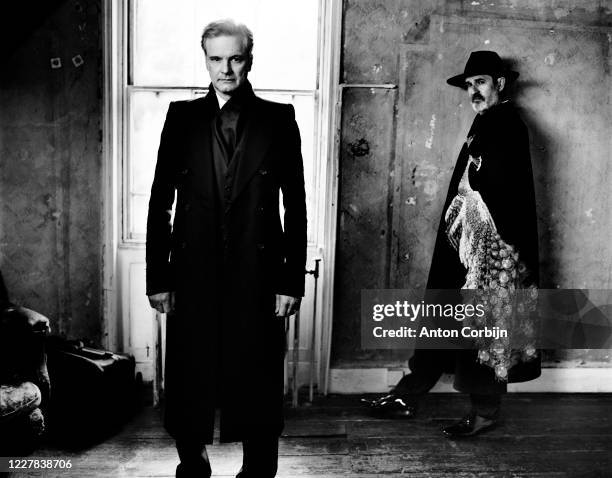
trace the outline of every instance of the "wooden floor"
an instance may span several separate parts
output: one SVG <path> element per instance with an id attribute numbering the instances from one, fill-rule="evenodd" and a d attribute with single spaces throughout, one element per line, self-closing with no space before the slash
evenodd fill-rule
<path id="1" fill-rule="evenodd" d="M 418 418 L 410 420 L 383 420 L 370 417 L 359 403 L 359 397 L 329 397 L 295 410 L 288 409 L 285 431 L 281 441 L 278 477 L 353 477 L 360 478 L 410 476 L 452 477 L 612 477 L 612 395 L 509 394 L 504 399 L 504 423 L 496 429 L 475 438 L 451 441 L 440 433 L 441 428 L 461 416 L 467 405 L 465 398 L 457 394 L 431 394 L 421 408 Z M 177 459 L 173 443 L 163 431 L 157 410 L 146 408 L 117 435 L 99 445 L 78 453 L 48 448 L 34 453 L 35 457 L 71 458 L 73 466 L 71 470 L 29 474 L 29 476 L 126 477 L 173 477 Z M 214 476 L 234 477 L 241 465 L 241 444 L 225 444 L 208 447 Z M 28 476 L 24 474 L 13 474 L 9 476 Z"/>

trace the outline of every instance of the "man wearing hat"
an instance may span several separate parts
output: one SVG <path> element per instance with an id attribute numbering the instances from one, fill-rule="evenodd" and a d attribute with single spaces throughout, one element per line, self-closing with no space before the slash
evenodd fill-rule
<path id="1" fill-rule="evenodd" d="M 514 107 L 506 98 L 507 87 L 519 76 L 517 72 L 507 69 L 498 54 L 492 51 L 477 51 L 471 53 L 463 73 L 449 78 L 446 83 L 466 91 L 476 115 L 460 153 L 451 179 L 439 226 L 427 285 L 427 289 L 485 288 L 477 286 L 468 287 L 466 280 L 466 269 L 460 260 L 458 252 L 449 239 L 449 210 L 465 188 L 479 193 L 495 224 L 499 236 L 517 252 L 524 267 L 518 288 L 538 286 L 538 240 L 534 190 L 527 129 Z M 445 350 L 417 348 L 409 363 L 411 373 L 403 377 L 392 392 L 369 403 L 373 412 L 389 417 L 408 418 L 415 416 L 420 399 L 432 388 L 445 371 L 455 371 L 454 388 L 470 395 L 471 409 L 463 419 L 442 431 L 450 438 L 472 436 L 491 428 L 496 425 L 500 410 L 501 394 L 506 393 L 506 383 L 527 381 L 537 378 L 541 374 L 539 357 L 517 363 L 508 370 L 506 376 L 500 378 L 494 369 L 480 362 L 477 350 Z"/>

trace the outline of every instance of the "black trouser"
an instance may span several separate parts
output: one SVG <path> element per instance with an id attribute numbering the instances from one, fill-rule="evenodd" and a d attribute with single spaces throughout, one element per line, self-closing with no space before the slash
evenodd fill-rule
<path id="1" fill-rule="evenodd" d="M 458 355 L 467 351 L 462 351 L 431 349 L 416 349 L 414 355 L 409 359 L 410 374 L 403 377 L 394 388 L 394 393 L 404 396 L 406 401 L 416 407 L 420 399 L 425 394 L 435 385 L 443 373 L 451 367 L 457 359 Z M 501 394 L 495 391 L 484 393 L 480 390 L 479 393 L 470 393 L 471 405 L 471 412 L 486 418 L 496 418 L 499 414 L 501 399 Z M 493 383 L 492 389 L 498 388 Z"/>
<path id="2" fill-rule="evenodd" d="M 243 464 L 242 468 L 243 472 L 242 476 L 246 478 L 254 477 L 259 478 L 272 478 L 276 476 L 278 465 L 278 437 L 261 436 L 243 441 Z"/>
<path id="3" fill-rule="evenodd" d="M 262 434 L 252 438 L 248 438 L 243 441 L 243 460 L 241 478 L 247 478 L 253 477 L 260 478 L 275 478 L 278 465 L 278 437 Z M 203 453 L 205 449 L 205 444 L 189 440 L 177 440 L 176 445 L 181 463 L 189 467 L 193 467 L 201 463 Z"/>

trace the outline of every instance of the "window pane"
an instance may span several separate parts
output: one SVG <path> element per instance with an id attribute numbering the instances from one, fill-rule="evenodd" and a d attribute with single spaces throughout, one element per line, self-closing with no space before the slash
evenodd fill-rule
<path id="1" fill-rule="evenodd" d="M 180 86 L 205 86 L 210 82 L 205 68 L 204 57 L 199 45 L 203 28 L 208 22 L 224 18 L 232 18 L 249 26 L 254 33 L 254 64 L 250 77 L 253 87 L 263 89 L 302 89 L 311 90 L 316 87 L 317 36 L 318 20 L 318 0 L 228 0 L 220 1 L 184 0 L 134 0 L 134 26 L 133 30 L 134 50 L 133 80 L 135 85 Z"/>
<path id="2" fill-rule="evenodd" d="M 130 128 L 129 144 L 130 192 L 144 194 L 149 194 L 153 178 L 161 132 L 170 101 L 192 98 L 191 91 L 132 91 L 130 97 Z"/>
<path id="3" fill-rule="evenodd" d="M 128 179 L 127 212 L 127 238 L 143 240 L 146 232 L 146 221 L 149 197 L 156 163 L 160 137 L 169 103 L 173 101 L 192 98 L 192 93 L 188 90 L 183 91 L 129 91 L 129 150 L 126 170 Z"/>
<path id="4" fill-rule="evenodd" d="M 134 0 L 131 35 L 133 60 L 132 68 L 133 84 L 138 85 L 167 86 L 194 86 L 198 84 L 196 80 L 196 69 L 201 67 L 199 61 L 200 53 L 194 15 L 194 0 Z"/>
<path id="5" fill-rule="evenodd" d="M 131 231 L 130 238 L 133 239 L 144 240 L 146 236 L 146 225 L 148 210 L 149 194 L 145 195 L 130 195 L 130 223 L 129 227 Z"/>

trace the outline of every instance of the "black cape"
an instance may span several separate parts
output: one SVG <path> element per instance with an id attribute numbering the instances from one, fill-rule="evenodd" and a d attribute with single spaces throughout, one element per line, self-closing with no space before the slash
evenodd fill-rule
<path id="1" fill-rule="evenodd" d="M 465 282 L 467 269 L 461 264 L 458 253 L 446 238 L 444 214 L 457 193 L 459 182 L 464 172 L 470 156 L 482 158 L 482 165 L 479 170 L 470 166 L 469 179 L 472 188 L 480 193 L 494 220 L 499 234 L 505 242 L 514 246 L 528 270 L 528 283 L 538 285 L 539 280 L 538 241 L 536 204 L 527 128 L 510 102 L 504 102 L 493 107 L 481 115 L 476 115 L 468 134 L 468 139 L 460 151 L 449 186 L 438 229 L 427 286 L 428 289 L 460 289 Z M 491 368 L 478 363 L 475 350 L 467 350 L 448 355 L 454 357 L 455 388 L 466 393 L 490 393 L 503 392 L 506 388 L 504 382 L 496 382 Z M 508 379 L 510 383 L 532 380 L 540 375 L 540 359 L 518 364 L 510 369 Z"/>

